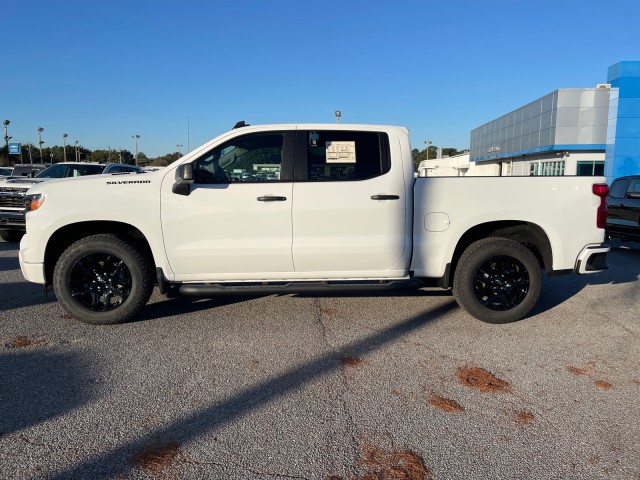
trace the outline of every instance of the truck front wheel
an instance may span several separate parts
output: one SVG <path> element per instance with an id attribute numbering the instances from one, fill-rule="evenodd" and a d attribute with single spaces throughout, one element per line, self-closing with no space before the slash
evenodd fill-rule
<path id="1" fill-rule="evenodd" d="M 71 315 L 82 322 L 99 325 L 122 323 L 131 319 L 142 309 L 150 297 L 154 286 L 152 269 L 145 257 L 136 247 L 120 237 L 109 234 L 100 234 L 86 237 L 70 245 L 60 257 L 55 267 L 53 277 L 53 286 L 58 300 Z"/>
<path id="2" fill-rule="evenodd" d="M 461 256 L 456 269 L 453 285 L 453 293 L 457 302 L 473 316 L 487 323 L 499 324 L 513 322 L 524 318 L 537 301 L 541 288 L 542 281 L 540 264 L 532 252 L 516 241 L 497 237 L 491 237 L 474 242 L 466 249 Z"/>

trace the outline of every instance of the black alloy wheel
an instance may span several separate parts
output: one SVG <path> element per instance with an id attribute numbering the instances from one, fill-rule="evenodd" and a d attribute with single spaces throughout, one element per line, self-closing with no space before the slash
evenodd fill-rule
<path id="1" fill-rule="evenodd" d="M 453 282 L 453 293 L 456 301 L 472 315 L 484 322 L 498 324 L 513 322 L 524 318 L 538 300 L 542 284 L 542 268 L 535 255 L 525 246 L 513 240 L 499 237 L 489 237 L 475 242 L 466 249 L 461 256 L 457 265 Z"/>
<path id="2" fill-rule="evenodd" d="M 491 310 L 502 311 L 513 309 L 522 303 L 528 294 L 530 285 L 529 274 L 525 266 L 514 257 L 500 255 L 490 258 L 477 268 L 474 278 L 473 286 L 475 295 L 480 303 Z"/>
<path id="3" fill-rule="evenodd" d="M 82 322 L 99 325 L 122 323 L 134 317 L 144 306 L 150 297 L 154 286 L 153 266 L 149 257 L 132 242 L 125 238 L 110 234 L 97 234 L 80 239 L 71 245 L 62 253 L 55 266 L 53 277 L 53 286 L 58 300 L 71 315 Z"/>

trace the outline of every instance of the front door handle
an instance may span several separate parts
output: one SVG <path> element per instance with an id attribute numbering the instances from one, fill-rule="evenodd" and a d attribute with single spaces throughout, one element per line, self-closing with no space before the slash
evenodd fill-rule
<path id="1" fill-rule="evenodd" d="M 258 201 L 265 202 L 284 201 L 288 200 L 287 199 L 287 198 L 283 196 L 272 196 L 266 195 L 268 196 L 261 196 L 257 198 Z"/>
<path id="2" fill-rule="evenodd" d="M 379 195 L 375 195 L 371 196 L 371 199 L 374 200 L 399 200 L 400 197 L 397 195 L 393 195 L 377 194 Z"/>

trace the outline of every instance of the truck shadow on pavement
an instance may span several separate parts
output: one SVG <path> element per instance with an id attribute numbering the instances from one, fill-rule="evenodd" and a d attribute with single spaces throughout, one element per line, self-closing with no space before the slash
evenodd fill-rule
<path id="1" fill-rule="evenodd" d="M 321 377 L 344 368 L 340 358 L 359 358 L 409 335 L 456 308 L 455 302 L 451 301 L 439 307 L 390 326 L 354 342 L 343 348 L 326 353 L 299 366 L 295 366 L 278 376 L 246 388 L 231 398 L 194 412 L 184 418 L 152 431 L 145 435 L 122 444 L 114 450 L 96 455 L 89 459 L 49 478 L 56 479 L 81 478 L 122 478 L 136 468 L 135 461 L 136 454 L 153 445 L 164 444 L 178 447 L 226 426 L 232 422 L 253 412 Z"/>
<path id="2" fill-rule="evenodd" d="M 89 372 L 96 370 L 89 358 L 75 353 L 55 353 L 37 350 L 38 346 L 45 345 L 47 341 L 19 338 L 4 347 L 12 353 L 0 355 L 0 370 L 2 377 L 2 384 L 0 388 L 2 399 L 2 415 L 0 415 L 0 440 L 7 435 L 18 432 L 74 410 L 91 401 L 98 393 L 94 387 Z M 12 352 L 18 349 L 29 347 L 29 351 Z"/>
<path id="3" fill-rule="evenodd" d="M 640 281 L 640 243 L 628 242 L 612 242 L 612 248 L 609 258 L 610 267 L 606 270 L 595 274 L 579 275 L 574 274 L 554 276 L 544 275 L 541 295 L 536 305 L 523 321 L 530 317 L 546 312 L 563 303 L 590 285 L 625 284 Z M 174 298 L 166 298 L 158 302 L 148 304 L 134 322 L 154 320 L 205 310 L 264 297 L 257 295 L 231 295 L 233 296 L 195 297 L 178 296 Z M 418 290 L 402 290 L 382 292 L 348 292 L 332 291 L 324 293 L 297 293 L 285 294 L 305 298 L 333 298 L 358 297 L 362 298 L 386 296 L 395 297 L 424 297 L 427 302 L 429 298 L 452 296 L 451 290 L 431 289 L 422 289 Z"/>
<path id="4" fill-rule="evenodd" d="M 608 255 L 609 269 L 598 273 L 582 275 L 543 276 L 543 288 L 538 302 L 528 316 L 533 316 L 552 309 L 566 301 L 588 286 L 593 285 L 621 285 L 636 282 L 640 283 L 640 243 L 611 241 L 611 251 Z"/>
<path id="5" fill-rule="evenodd" d="M 49 292 L 45 295 L 43 286 L 30 283 L 26 282 L 3 283 L 0 292 L 0 312 L 21 308 L 56 302 L 56 298 L 53 292 Z M 11 292 L 11 297 L 8 293 Z"/>
<path id="6" fill-rule="evenodd" d="M 19 270 L 19 262 L 17 257 L 0 257 L 0 271 L 4 271 Z"/>

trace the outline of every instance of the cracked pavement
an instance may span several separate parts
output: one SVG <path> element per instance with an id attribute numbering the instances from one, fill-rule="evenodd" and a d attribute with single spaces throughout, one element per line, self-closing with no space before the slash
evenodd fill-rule
<path id="1" fill-rule="evenodd" d="M 288 296 L 168 299 L 155 292 L 138 321 L 122 325 L 99 327 L 82 324 L 66 316 L 51 292 L 45 300 L 40 287 L 25 282 L 18 268 L 17 245 L 0 241 L 0 478 L 27 479 L 142 478 L 285 479 L 341 479 L 382 478 L 391 471 L 406 473 L 404 478 L 574 478 L 583 479 L 640 478 L 640 244 L 615 242 L 609 270 L 598 275 L 545 277 L 541 299 L 529 318 L 510 325 L 488 325 L 472 318 L 457 306 L 449 293 L 435 290 L 383 296 Z"/>

